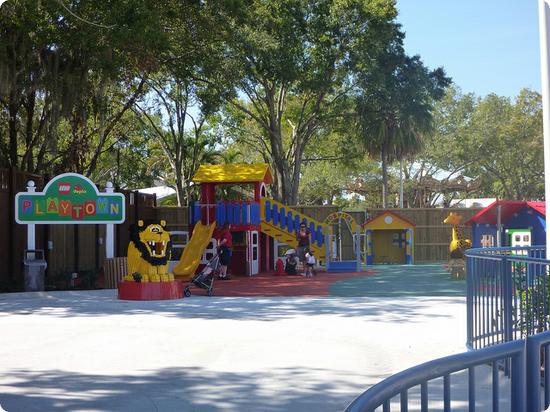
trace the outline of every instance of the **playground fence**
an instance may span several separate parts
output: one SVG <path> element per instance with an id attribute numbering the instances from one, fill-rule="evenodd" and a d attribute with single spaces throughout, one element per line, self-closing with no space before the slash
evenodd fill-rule
<path id="1" fill-rule="evenodd" d="M 550 374 L 545 372 L 550 363 L 550 262 L 545 259 L 546 253 L 545 246 L 471 249 L 467 251 L 467 345 L 472 351 L 434 360 L 393 375 L 372 387 L 361 395 L 347 408 L 346 412 L 361 412 L 374 411 L 379 407 L 388 412 L 393 404 L 398 403 L 403 411 L 412 405 L 415 410 L 427 411 L 430 400 L 442 401 L 444 411 L 454 410 L 452 401 L 458 401 L 457 396 L 452 393 L 467 388 L 467 398 L 468 410 L 498 410 L 507 392 L 501 390 L 503 378 L 510 389 L 509 410 L 516 411 L 538 412 L 550 407 Z M 475 377 L 479 368 L 490 368 L 490 401 L 479 408 L 479 386 Z M 452 383 L 462 370 L 465 376 L 466 382 Z M 462 410 L 464 406 L 459 399 L 458 408 Z"/>
<path id="2" fill-rule="evenodd" d="M 539 246 L 510 248 L 512 247 L 471 249 L 466 252 L 467 266 L 467 346 L 476 349 L 533 335 L 550 329 L 550 261 L 545 260 L 546 248 Z"/>
<path id="3" fill-rule="evenodd" d="M 544 373 L 546 365 L 550 365 L 550 332 L 545 332 L 520 340 L 516 340 L 473 351 L 458 354 L 430 361 L 395 374 L 378 383 L 359 396 L 346 408 L 345 412 L 372 412 L 381 408 L 384 412 L 392 410 L 392 405 L 396 405 L 396 410 L 406 411 L 410 409 L 424 412 L 429 410 L 430 401 L 437 402 L 436 409 L 448 412 L 454 410 L 465 410 L 467 404 L 468 411 L 499 411 L 507 402 L 510 406 L 502 409 L 513 411 L 538 412 L 547 408 L 550 404 L 550 374 Z M 480 389 L 490 384 L 489 391 L 482 396 Z M 464 393 L 467 388 L 467 399 L 461 399 L 459 393 Z M 487 380 L 483 379 L 483 372 L 492 376 Z"/>

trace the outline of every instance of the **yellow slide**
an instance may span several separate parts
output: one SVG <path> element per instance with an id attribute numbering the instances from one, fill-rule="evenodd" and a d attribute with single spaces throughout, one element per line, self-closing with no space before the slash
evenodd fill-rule
<path id="1" fill-rule="evenodd" d="M 202 254 L 210 241 L 216 225 L 216 222 L 209 225 L 204 225 L 199 221 L 195 226 L 190 240 L 183 252 L 179 262 L 173 269 L 174 276 L 179 280 L 190 280 L 193 276 L 201 260 Z"/>

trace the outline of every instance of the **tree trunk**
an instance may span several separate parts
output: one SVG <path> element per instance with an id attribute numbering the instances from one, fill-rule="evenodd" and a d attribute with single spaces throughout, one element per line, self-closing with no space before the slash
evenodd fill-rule
<path id="1" fill-rule="evenodd" d="M 17 137 L 17 117 L 19 105 L 18 103 L 13 101 L 10 95 L 10 102 L 8 108 L 9 115 L 8 122 L 9 144 L 9 156 L 10 166 L 17 167 L 18 163 L 18 157 L 17 148 L 18 144 Z"/>
<path id="2" fill-rule="evenodd" d="M 25 104 L 26 112 L 26 117 L 25 138 L 26 148 L 24 157 L 22 160 L 22 169 L 27 171 L 32 172 L 34 168 L 33 159 L 33 123 L 35 111 L 36 94 L 34 91 L 28 94 Z"/>
<path id="3" fill-rule="evenodd" d="M 385 146 L 382 149 L 382 184 L 383 182 L 382 191 L 382 197 L 383 207 L 384 209 L 388 208 L 388 200 L 387 202 L 388 194 L 388 184 L 387 161 L 387 150 Z"/>
<path id="4" fill-rule="evenodd" d="M 175 170 L 176 184 L 176 189 L 177 205 L 181 207 L 182 206 L 184 206 L 184 201 L 185 191 L 183 179 L 182 168 L 181 162 L 176 161 L 177 165 Z"/>

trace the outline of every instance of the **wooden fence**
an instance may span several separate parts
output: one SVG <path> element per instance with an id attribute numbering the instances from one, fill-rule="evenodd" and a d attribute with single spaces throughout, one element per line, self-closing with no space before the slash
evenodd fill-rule
<path id="1" fill-rule="evenodd" d="M 409 220 L 415 224 L 415 244 L 414 259 L 415 263 L 445 262 L 449 259 L 449 246 L 451 239 L 451 226 L 442 223 L 445 218 L 452 210 L 462 216 L 462 222 L 466 222 L 482 208 L 422 208 L 420 209 L 387 209 Z M 296 206 L 297 210 L 320 221 L 324 221 L 331 213 L 339 211 L 337 207 L 319 206 L 312 206 L 302 207 Z M 367 209 L 363 211 L 348 211 L 358 224 L 362 224 L 385 210 L 383 209 Z M 342 255 L 344 259 L 352 259 L 354 254 L 352 238 L 350 233 L 343 231 L 343 251 Z M 471 227 L 462 227 L 463 238 L 471 238 Z"/>
<path id="2" fill-rule="evenodd" d="M 105 257 L 105 225 L 37 225 L 37 248 L 44 249 L 48 264 L 47 275 L 48 285 L 60 288 L 78 286 L 71 283 L 70 274 L 76 272 L 80 277 L 78 282 L 84 282 L 83 286 L 97 284 L 97 276 L 101 271 Z M 38 190 L 42 190 L 47 179 L 10 169 L 0 169 L 0 247 L 0 291 L 17 291 L 23 289 L 23 255 L 26 245 L 26 226 L 15 223 L 14 214 L 14 197 L 17 192 L 25 191 L 28 179 L 34 180 Z M 464 222 L 481 209 L 390 209 L 415 223 L 415 262 L 445 262 L 448 258 L 448 247 L 451 237 L 451 227 L 441 223 L 450 211 L 456 211 L 463 216 Z M 129 226 L 141 219 L 165 219 L 168 225 L 167 230 L 188 230 L 188 208 L 168 207 L 156 207 L 156 196 L 143 194 L 136 191 L 122 191 L 126 199 L 126 222 L 115 227 L 115 255 L 119 257 L 126 256 L 127 247 L 129 240 Z M 339 210 L 335 207 L 319 206 L 295 206 L 297 210 L 322 222 L 330 214 Z M 349 211 L 359 225 L 378 214 L 382 209 L 370 209 L 362 211 Z M 343 258 L 353 258 L 353 244 L 351 234 L 343 231 Z M 470 237 L 470 228 L 464 228 L 464 237 Z"/>
<path id="3" fill-rule="evenodd" d="M 105 225 L 36 225 L 36 247 L 45 250 L 45 258 L 48 263 L 46 274 L 47 284 L 63 289 L 78 286 L 86 287 L 95 285 L 105 258 Z M 27 225 L 20 225 L 15 222 L 15 194 L 26 190 L 27 182 L 32 179 L 36 183 L 37 191 L 41 191 L 46 183 L 47 178 L 18 171 L 14 169 L 0 169 L 0 258 L 0 291 L 19 291 L 23 289 L 24 282 L 23 265 L 23 256 L 26 245 Z M 129 239 L 129 226 L 141 219 L 157 219 L 156 196 L 132 191 L 118 190 L 126 197 L 126 222 L 115 226 L 115 256 L 125 256 Z M 75 283 L 71 277 L 72 272 L 80 274 Z M 188 215 L 185 210 L 184 223 Z"/>

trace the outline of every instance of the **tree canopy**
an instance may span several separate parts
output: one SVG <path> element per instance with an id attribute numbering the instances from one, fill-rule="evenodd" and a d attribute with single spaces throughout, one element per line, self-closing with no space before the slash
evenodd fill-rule
<path id="1" fill-rule="evenodd" d="M 11 0 L 0 7 L 0 167 L 13 167 L 36 173 L 80 172 L 100 181 L 111 180 L 121 187 L 149 186 L 161 182 L 176 188 L 178 205 L 186 205 L 196 195 L 190 180 L 199 163 L 262 161 L 271 164 L 275 180 L 271 195 L 288 204 L 307 203 L 348 205 L 358 201 L 373 206 L 389 206 L 398 190 L 396 161 L 405 165 L 405 201 L 410 206 L 430 206 L 470 195 L 505 198 L 542 198 L 542 123 L 540 96 L 531 90 L 521 90 L 515 99 L 493 95 L 478 97 L 453 87 L 443 68 L 426 68 L 420 56 L 408 56 L 403 47 L 404 29 L 396 22 L 397 12 L 394 0 L 274 0 L 152 1 L 94 2 L 89 0 L 49 1 Z"/>

